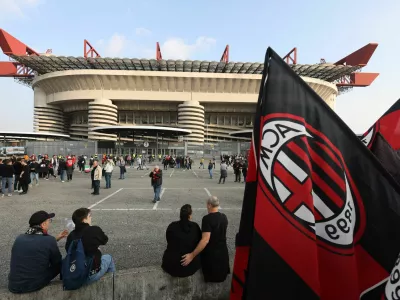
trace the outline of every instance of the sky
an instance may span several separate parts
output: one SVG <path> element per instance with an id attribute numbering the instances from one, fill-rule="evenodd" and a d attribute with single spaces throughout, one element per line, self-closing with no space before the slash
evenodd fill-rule
<path id="1" fill-rule="evenodd" d="M 370 87 L 355 89 L 337 97 L 336 112 L 355 133 L 364 133 L 400 96 L 400 89 L 397 57 L 400 46 L 400 36 L 398 32 L 398 13 L 400 9 L 400 0 L 384 0 L 380 2 L 369 0 L 287 0 L 283 1 L 267 0 L 204 0 L 200 1 L 180 0 L 148 0 L 144 1 L 124 0 L 69 1 L 49 0 L 0 0 L 0 27 L 40 53 L 51 48 L 54 55 L 83 56 L 83 40 L 87 39 L 103 57 L 156 58 L 155 44 L 160 42 L 163 59 L 186 59 L 219 61 L 226 45 L 230 45 L 230 61 L 241 62 L 263 62 L 266 50 L 269 45 L 279 54 L 283 56 L 297 46 L 297 61 L 304 64 L 319 63 L 321 58 L 333 63 L 370 42 L 380 43 L 364 72 L 380 72 L 379 76 Z M 0 117 L 0 130 L 33 131 L 33 90 L 14 82 L 13 78 L 0 78 L 0 104 L 3 112 Z M 7 57 L 0 53 L 0 61 L 8 61 Z"/>

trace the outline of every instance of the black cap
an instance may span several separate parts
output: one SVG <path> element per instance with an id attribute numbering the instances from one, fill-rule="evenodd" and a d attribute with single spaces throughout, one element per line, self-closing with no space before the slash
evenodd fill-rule
<path id="1" fill-rule="evenodd" d="M 37 211 L 39 212 L 35 212 L 30 218 L 29 221 L 29 225 L 32 226 L 39 225 L 47 220 L 55 217 L 55 215 L 54 213 L 50 213 L 50 214 L 44 211 Z"/>

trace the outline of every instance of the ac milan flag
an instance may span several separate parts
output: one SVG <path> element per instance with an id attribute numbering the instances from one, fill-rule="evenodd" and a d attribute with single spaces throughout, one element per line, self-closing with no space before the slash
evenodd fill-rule
<path id="1" fill-rule="evenodd" d="M 333 111 L 324 102 L 270 47 L 266 55 L 256 115 L 240 226 L 236 241 L 236 253 L 230 300 L 288 299 L 355 300 L 386 299 L 396 300 L 400 299 L 400 263 L 396 260 L 400 249 L 400 187 L 375 157 Z M 396 262 L 399 268 L 390 278 L 392 285 L 384 290 L 391 271 Z"/>
<path id="2" fill-rule="evenodd" d="M 400 185 L 400 100 L 398 100 L 362 137 L 362 141 L 374 154 L 382 164 Z"/>
<path id="3" fill-rule="evenodd" d="M 400 150 L 400 98 L 391 106 L 389 110 L 385 112 L 383 116 L 372 126 L 369 129 L 363 136 L 362 139 L 363 143 L 369 148 L 371 148 L 375 140 L 377 133 L 380 133 L 384 139 L 388 142 L 395 151 Z"/>

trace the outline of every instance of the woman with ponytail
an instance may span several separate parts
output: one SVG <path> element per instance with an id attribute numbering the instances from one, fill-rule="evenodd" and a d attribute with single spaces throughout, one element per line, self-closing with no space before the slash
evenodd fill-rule
<path id="1" fill-rule="evenodd" d="M 175 277 L 185 277 L 193 275 L 201 266 L 200 257 L 195 258 L 188 266 L 181 266 L 181 258 L 184 254 L 192 252 L 194 250 L 201 239 L 202 234 L 199 225 L 196 223 L 191 221 L 192 217 L 192 209 L 190 204 L 186 204 L 181 207 L 180 214 L 180 220 L 171 223 L 168 227 L 166 232 L 167 246 L 163 256 L 162 267 L 164 271 Z"/>

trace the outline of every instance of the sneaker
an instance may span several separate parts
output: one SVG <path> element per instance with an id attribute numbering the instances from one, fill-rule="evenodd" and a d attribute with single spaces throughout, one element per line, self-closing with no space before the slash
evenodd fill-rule
<path id="1" fill-rule="evenodd" d="M 8 197 L 12 197 L 13 195 L 12 194 L 8 194 Z"/>
<path id="2" fill-rule="evenodd" d="M 14 190 L 14 192 L 18 192 L 18 190 Z"/>
<path id="3" fill-rule="evenodd" d="M 21 193 L 23 192 L 23 191 L 22 189 L 17 192 Z"/>
<path id="4" fill-rule="evenodd" d="M 32 187 L 32 184 L 29 184 L 29 187 Z M 17 191 L 20 192 L 21 192 L 21 190 Z"/>
<path id="5" fill-rule="evenodd" d="M 1 198 L 4 198 L 4 194 L 1 194 Z"/>
<path id="6" fill-rule="evenodd" d="M 66 181 L 63 181 L 65 180 L 61 181 L 63 183 Z"/>

